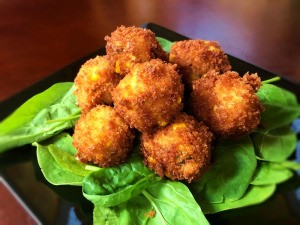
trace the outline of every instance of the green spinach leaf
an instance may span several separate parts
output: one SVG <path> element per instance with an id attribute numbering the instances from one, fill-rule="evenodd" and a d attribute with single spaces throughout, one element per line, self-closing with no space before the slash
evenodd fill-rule
<path id="1" fill-rule="evenodd" d="M 259 162 L 252 181 L 251 182 L 252 185 L 265 185 L 276 184 L 281 183 L 287 180 L 293 176 L 293 172 L 286 168 L 282 165 L 275 163 L 263 162 Z"/>
<path id="2" fill-rule="evenodd" d="M 142 193 L 151 204 L 151 205 L 155 211 L 155 217 L 154 218 L 158 220 L 158 223 L 151 223 L 154 224 L 176 224 L 180 225 L 191 224 L 209 224 L 204 215 L 200 207 L 195 200 L 189 189 L 185 185 L 180 182 L 170 181 L 164 181 L 151 185 L 144 191 Z"/>
<path id="3" fill-rule="evenodd" d="M 300 171 L 300 163 L 295 161 L 285 161 L 277 163 L 279 165 L 283 167 L 297 172 L 299 169 Z"/>
<path id="4" fill-rule="evenodd" d="M 59 133 L 59 134 L 54 136 L 47 140 L 43 141 L 43 145 L 49 145 L 53 144 L 54 145 L 59 149 L 72 155 L 74 155 L 77 153 L 77 149 L 72 145 L 73 140 L 72 136 L 68 133 L 64 132 Z"/>
<path id="5" fill-rule="evenodd" d="M 295 150 L 297 143 L 297 137 L 295 133 L 291 130 L 289 126 L 284 126 L 273 130 L 262 132 L 258 132 L 251 135 L 257 156 L 262 159 L 267 161 L 274 162 L 278 162 L 286 160 Z"/>
<path id="6" fill-rule="evenodd" d="M 64 169 L 56 162 L 54 158 L 51 154 L 48 147 L 47 146 L 43 146 L 37 143 L 32 144 L 37 147 L 37 157 L 38 163 L 44 176 L 48 182 L 54 185 L 68 185 L 81 186 L 84 178 L 84 176 L 77 175 Z"/>
<path id="7" fill-rule="evenodd" d="M 65 133 L 61 133 L 43 142 L 42 145 L 38 143 L 32 144 L 37 147 L 37 157 L 39 165 L 45 177 L 51 184 L 58 185 L 66 185 L 64 184 L 72 185 L 81 186 L 83 181 L 84 177 L 88 176 L 93 171 L 84 170 L 86 165 L 80 162 L 75 159 L 74 155 L 76 151 L 72 144 L 72 138 L 69 134 Z"/>
<path id="8" fill-rule="evenodd" d="M 96 225 L 121 225 L 119 222 L 119 217 L 116 212 L 116 211 L 111 208 L 100 206 L 102 205 L 96 204 L 94 205 L 93 216 L 93 224 Z M 122 223 L 125 224 L 127 223 Z"/>
<path id="9" fill-rule="evenodd" d="M 52 144 L 48 146 L 48 149 L 55 161 L 61 168 L 74 174 L 79 175 L 84 177 L 89 175 L 92 172 L 87 170 L 85 168 L 86 165 L 82 163 L 75 159 L 75 156 L 69 153 L 64 151 Z"/>
<path id="10" fill-rule="evenodd" d="M 95 204 L 100 205 L 106 207 L 110 207 L 118 205 L 124 202 L 137 195 L 141 192 L 153 182 L 156 182 L 159 178 L 143 164 L 141 159 L 138 155 L 133 155 L 128 163 L 125 163 L 117 167 L 105 168 L 98 171 L 92 173 L 87 177 L 83 180 L 83 193 L 86 198 L 91 201 Z"/>
<path id="11" fill-rule="evenodd" d="M 190 186 L 194 190 L 197 200 L 201 198 L 201 202 L 220 203 L 233 201 L 242 197 L 247 189 L 255 170 L 257 161 L 252 143 L 250 138 L 247 136 L 240 140 L 232 142 L 233 141 L 225 141 L 218 143 L 214 150 L 213 161 L 211 168 L 199 179 L 199 181 Z"/>
<path id="12" fill-rule="evenodd" d="M 247 191 L 243 197 L 235 201 L 229 202 L 219 203 L 215 203 L 203 202 L 201 205 L 202 209 L 205 214 L 210 214 L 215 213 L 226 210 L 239 208 L 252 205 L 259 204 L 263 202 L 269 198 L 275 192 L 276 186 L 277 185 L 272 185 L 258 186 L 250 185 Z"/>
<path id="13" fill-rule="evenodd" d="M 260 100 L 264 106 L 265 110 L 262 114 L 261 123 L 265 130 L 270 130 L 289 124 L 298 117 L 300 116 L 300 105 L 298 104 L 296 96 L 291 92 L 271 84 L 265 84 L 258 90 L 257 94 Z"/>
<path id="14" fill-rule="evenodd" d="M 191 224 L 196 224 L 207 225 L 209 224 L 204 215 L 200 207 L 195 200 L 190 191 L 185 185 L 180 182 L 170 181 L 164 181 L 163 180 L 150 185 L 141 193 L 118 206 L 108 209 L 102 208 L 96 205 L 94 209 L 98 210 L 93 212 L 101 213 L 102 217 L 94 216 L 98 221 L 93 221 L 97 224 L 120 224 L 118 225 L 127 224 L 145 225 L 166 224 L 176 224 L 180 225 Z"/>
<path id="15" fill-rule="evenodd" d="M 55 135 L 65 129 L 73 127 L 77 119 L 77 117 L 80 113 L 80 109 L 76 106 L 76 99 L 73 94 L 74 88 L 72 81 L 65 83 L 57 83 L 45 91 L 31 98 L 21 106 L 13 113 L 3 121 L 0 123 L 0 152 L 16 147 L 44 140 Z"/>
<path id="16" fill-rule="evenodd" d="M 171 45 L 174 43 L 170 41 L 161 37 L 156 37 L 157 40 L 163 49 L 164 51 L 169 52 L 170 52 L 171 46 Z"/>

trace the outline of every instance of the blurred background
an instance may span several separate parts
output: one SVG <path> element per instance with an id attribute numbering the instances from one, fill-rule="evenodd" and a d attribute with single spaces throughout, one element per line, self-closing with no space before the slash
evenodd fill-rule
<path id="1" fill-rule="evenodd" d="M 285 77 L 300 84 L 300 0 L 255 0 L 249 1 L 217 0 L 213 1 L 205 0 L 153 0 L 149 1 L 135 0 L 116 0 L 112 1 L 102 0 L 66 0 L 60 1 L 42 0 L 30 0 L 26 1 L 18 0 L 0 1 L 0 102 L 47 76 L 68 64 L 104 46 L 104 36 L 109 34 L 119 25 L 132 25 L 139 26 L 148 22 L 153 22 L 194 39 L 206 39 L 218 41 L 227 53 Z"/>

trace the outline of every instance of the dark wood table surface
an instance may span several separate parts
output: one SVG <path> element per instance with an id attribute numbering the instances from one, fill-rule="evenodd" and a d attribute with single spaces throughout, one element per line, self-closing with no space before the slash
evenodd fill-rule
<path id="1" fill-rule="evenodd" d="M 218 41 L 226 52 L 232 55 L 280 75 L 300 84 L 300 0 L 279 0 L 275 1 L 261 0 L 246 1 L 202 0 L 153 0 L 149 1 L 135 0 L 75 0 L 54 1 L 50 0 L 10 0 L 0 2 L 0 101 L 4 100 L 35 83 L 68 64 L 104 46 L 104 36 L 110 34 L 118 25 L 139 26 L 148 22 L 153 22 L 194 39 L 206 39 Z M 5 210 L 2 203 L 0 209 L 0 215 L 4 216 Z M 31 224 L 27 218 L 23 224 Z M 13 217 L 19 215 L 14 213 Z"/>
<path id="2" fill-rule="evenodd" d="M 173 0 L 153 0 L 149 1 L 133 0 L 118 0 L 114 1 L 98 0 L 66 0 L 62 1 L 38 0 L 23 1 L 19 0 L 0 1 L 0 101 L 5 99 L 38 81 L 66 65 L 105 45 L 104 36 L 111 33 L 118 25 L 134 25 L 139 26 L 147 22 L 153 22 L 192 38 L 207 39 L 218 41 L 226 52 L 244 60 L 269 70 L 294 81 L 300 83 L 300 0 L 278 0 L 273 2 L 265 0 L 241 1 L 229 1 L 189 0 L 185 1 Z"/>

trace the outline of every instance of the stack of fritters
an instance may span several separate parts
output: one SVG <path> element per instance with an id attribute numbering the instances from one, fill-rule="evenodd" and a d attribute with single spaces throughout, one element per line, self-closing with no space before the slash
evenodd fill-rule
<path id="1" fill-rule="evenodd" d="M 135 133 L 139 132 L 141 149 L 145 165 L 154 170 L 159 176 L 177 180 L 195 181 L 203 174 L 210 164 L 212 143 L 214 139 L 225 138 L 238 138 L 249 133 L 258 126 L 263 108 L 255 93 L 260 86 L 260 78 L 255 74 L 251 75 L 247 74 L 243 77 L 232 71 L 227 56 L 216 42 L 200 40 L 191 40 L 175 42 L 171 48 L 170 54 L 164 52 L 152 31 L 142 28 L 120 26 L 109 36 L 105 37 L 107 55 L 97 57 L 86 62 L 81 68 L 75 80 L 76 91 L 75 92 L 82 115 L 75 127 L 73 138 L 73 144 L 78 149 L 77 158 L 83 162 L 95 164 L 101 167 L 115 166 L 124 162 L 129 156 Z M 185 88 L 187 96 L 183 97 Z"/>

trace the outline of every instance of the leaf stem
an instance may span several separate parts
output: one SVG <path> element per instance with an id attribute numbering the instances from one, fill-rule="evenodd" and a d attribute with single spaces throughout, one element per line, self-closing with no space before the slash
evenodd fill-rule
<path id="1" fill-rule="evenodd" d="M 102 169 L 96 166 L 88 165 L 86 165 L 85 168 L 85 170 L 93 171 L 97 171 Z"/>
<path id="2" fill-rule="evenodd" d="M 78 111 L 74 113 L 67 117 L 50 120 L 47 120 L 46 123 L 50 123 L 61 122 L 69 120 L 78 119 L 81 115 L 80 111 Z"/>
<path id="3" fill-rule="evenodd" d="M 261 83 L 263 84 L 267 84 L 275 82 L 280 80 L 281 78 L 278 76 L 271 78 L 267 80 L 262 81 Z"/>

